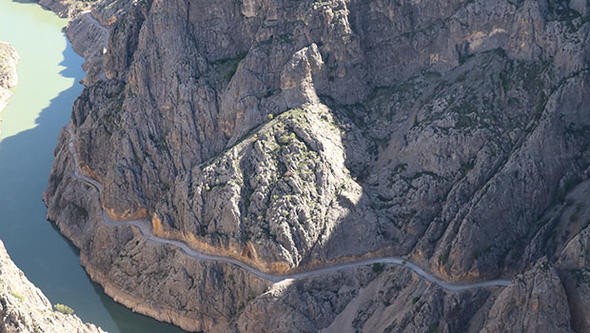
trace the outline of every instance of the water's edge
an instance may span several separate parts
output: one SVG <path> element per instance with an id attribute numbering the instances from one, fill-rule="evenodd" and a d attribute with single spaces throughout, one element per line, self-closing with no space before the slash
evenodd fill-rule
<path id="1" fill-rule="evenodd" d="M 81 94 L 83 87 L 79 82 L 86 76 L 81 67 L 84 60 L 76 54 L 62 32 L 67 21 L 29 1 L 15 0 L 0 0 L 0 40 L 6 41 L 15 47 L 21 58 L 18 71 L 20 81 L 2 115 L 0 146 L 0 223 L 0 234 L 15 263 L 26 273 L 27 277 L 45 293 L 52 303 L 65 303 L 76 310 L 76 314 L 85 321 L 92 322 L 111 332 L 180 332 L 180 330 L 147 317 L 137 314 L 115 302 L 105 294 L 100 286 L 91 282 L 87 274 L 80 265 L 79 252 L 45 219 L 46 209 L 40 198 L 46 186 L 53 159 L 53 152 L 59 131 L 68 121 L 74 100 Z"/>

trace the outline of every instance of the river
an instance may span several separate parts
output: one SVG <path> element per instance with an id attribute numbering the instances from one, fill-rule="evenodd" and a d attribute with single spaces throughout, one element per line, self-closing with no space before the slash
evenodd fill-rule
<path id="1" fill-rule="evenodd" d="M 113 301 L 103 293 L 100 287 L 92 283 L 80 265 L 78 252 L 45 220 L 46 210 L 40 198 L 46 186 L 53 158 L 53 151 L 59 131 L 68 121 L 73 102 L 83 89 L 79 82 L 85 74 L 81 69 L 82 59 L 74 53 L 61 31 L 66 21 L 26 0 L 0 0 L 0 40 L 10 42 L 19 53 L 20 59 L 18 70 L 19 82 L 7 107 L 0 115 L 0 228 L 0 236 L 13 260 L 25 273 L 28 278 L 45 293 L 52 303 L 63 303 L 72 307 L 83 320 L 93 322 L 109 332 L 133 333 L 156 332 L 184 332 L 176 328 L 134 313 Z"/>

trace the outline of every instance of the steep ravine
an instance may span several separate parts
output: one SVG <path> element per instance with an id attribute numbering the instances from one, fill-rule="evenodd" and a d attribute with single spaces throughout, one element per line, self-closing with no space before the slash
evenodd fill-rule
<path id="1" fill-rule="evenodd" d="M 412 3 L 343 0 L 315 1 L 136 1 L 101 1 L 71 25 L 68 33 L 92 69 L 85 90 L 75 104 L 71 124 L 83 172 L 105 186 L 100 195 L 75 176 L 66 132 L 61 134 L 46 199 L 49 219 L 80 248 L 85 269 L 116 299 L 136 310 L 192 330 L 219 331 L 301 330 L 440 331 L 587 331 L 588 266 L 589 146 L 588 4 L 582 1 L 464 1 Z M 115 229 L 102 223 L 102 205 L 112 220 L 150 218 L 155 236 L 178 240 L 198 249 L 236 257 L 266 271 L 280 273 L 300 271 L 360 256 L 406 256 L 448 281 L 473 281 L 513 277 L 510 288 L 449 293 L 400 268 L 375 265 L 304 280 L 274 284 L 257 279 L 232 265 L 194 260 L 178 248 L 147 241 L 139 231 L 124 224 Z"/>

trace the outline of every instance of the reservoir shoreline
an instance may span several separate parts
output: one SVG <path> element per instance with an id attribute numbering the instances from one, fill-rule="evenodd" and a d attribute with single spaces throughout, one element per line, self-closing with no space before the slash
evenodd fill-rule
<path id="1" fill-rule="evenodd" d="M 45 190 L 53 157 L 53 152 L 59 132 L 68 121 L 74 100 L 79 96 L 83 87 L 79 82 L 86 76 L 81 68 L 83 61 L 67 41 L 62 30 L 67 22 L 37 4 L 0 0 L 0 40 L 7 40 L 20 54 L 20 62 L 18 66 L 19 82 L 8 104 L 1 114 L 2 119 L 0 139 L 0 188 L 5 192 L 0 195 L 0 210 L 4 213 L 0 222 L 0 236 L 14 261 L 33 283 L 43 291 L 52 303 L 63 303 L 71 306 L 84 321 L 92 322 L 110 332 L 182 332 L 177 328 L 135 313 L 115 302 L 103 292 L 102 288 L 92 282 L 80 265 L 79 252 L 45 219 L 47 210 L 40 200 L 41 193 Z"/>

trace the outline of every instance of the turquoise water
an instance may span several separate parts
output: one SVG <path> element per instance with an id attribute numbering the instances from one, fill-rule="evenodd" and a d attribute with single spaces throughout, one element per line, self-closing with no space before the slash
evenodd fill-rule
<path id="1" fill-rule="evenodd" d="M 15 1 L 0 0 L 0 40 L 7 41 L 15 47 L 20 57 L 18 70 L 19 82 L 7 107 L 1 114 L 0 133 L 0 236 L 12 258 L 31 281 L 41 288 L 52 303 L 63 303 L 71 306 L 82 319 L 97 324 L 109 332 L 183 332 L 176 328 L 136 314 L 115 303 L 102 292 L 101 288 L 91 282 L 80 265 L 77 251 L 45 220 L 46 210 L 40 198 L 46 186 L 53 157 L 53 151 L 59 131 L 68 121 L 73 102 L 83 89 L 79 82 L 85 75 L 81 69 L 82 59 L 74 53 L 61 31 L 66 22 L 35 4 L 22 0 Z"/>

